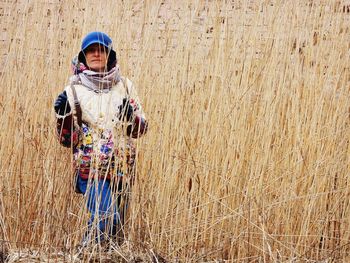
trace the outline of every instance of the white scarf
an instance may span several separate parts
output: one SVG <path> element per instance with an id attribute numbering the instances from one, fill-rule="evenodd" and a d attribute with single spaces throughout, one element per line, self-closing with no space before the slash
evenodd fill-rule
<path id="1" fill-rule="evenodd" d="M 119 67 L 117 64 L 116 67 L 112 68 L 110 71 L 106 72 L 97 72 L 85 69 L 83 72 L 76 75 L 71 76 L 70 81 L 71 84 L 81 84 L 91 90 L 97 93 L 107 93 L 114 85 L 120 81 L 120 76 Z"/>

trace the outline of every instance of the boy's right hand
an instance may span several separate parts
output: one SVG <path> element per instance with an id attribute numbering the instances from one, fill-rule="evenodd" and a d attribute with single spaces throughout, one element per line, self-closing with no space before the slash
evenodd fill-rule
<path id="1" fill-rule="evenodd" d="M 55 102 L 54 107 L 56 113 L 60 115 L 65 115 L 65 114 L 70 112 L 71 110 L 68 100 L 67 96 L 66 91 L 63 91 L 58 97 Z"/>

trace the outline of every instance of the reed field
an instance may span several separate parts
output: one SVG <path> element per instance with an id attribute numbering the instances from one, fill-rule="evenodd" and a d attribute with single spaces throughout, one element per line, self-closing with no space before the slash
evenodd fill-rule
<path id="1" fill-rule="evenodd" d="M 0 91 L 0 261 L 17 262 L 308 262 L 346 262 L 350 260 L 350 2 L 334 0 L 274 0 L 228 1 L 201 0 L 63 1 L 54 0 L 4 1 L 0 2 L 1 39 Z M 76 256 L 74 248 L 78 245 L 86 228 L 87 215 L 83 196 L 73 192 L 72 152 L 58 143 L 53 105 L 57 96 L 65 87 L 71 74 L 71 59 L 79 52 L 82 39 L 89 31 L 102 30 L 112 37 L 122 73 L 134 82 L 149 123 L 148 134 L 137 140 L 138 148 L 137 171 L 125 234 L 126 241 L 120 246 L 113 244 L 107 252 L 93 246 L 81 256 Z"/>

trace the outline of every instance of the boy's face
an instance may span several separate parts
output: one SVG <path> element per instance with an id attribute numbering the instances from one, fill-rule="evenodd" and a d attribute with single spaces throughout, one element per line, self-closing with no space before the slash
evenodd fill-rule
<path id="1" fill-rule="evenodd" d="M 105 71 L 107 63 L 107 57 L 108 59 L 107 51 L 104 46 L 96 43 L 91 45 L 86 48 L 84 52 L 85 54 L 87 66 L 92 70 L 97 72 L 101 72 Z"/>

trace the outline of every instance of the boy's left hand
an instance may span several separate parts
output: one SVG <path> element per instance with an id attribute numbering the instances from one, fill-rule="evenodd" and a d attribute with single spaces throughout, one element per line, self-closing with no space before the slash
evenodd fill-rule
<path id="1" fill-rule="evenodd" d="M 124 98 L 123 101 L 122 105 L 119 106 L 119 116 L 118 116 L 121 121 L 125 121 L 129 122 L 132 121 L 133 117 L 134 110 L 130 103 L 128 99 Z"/>

